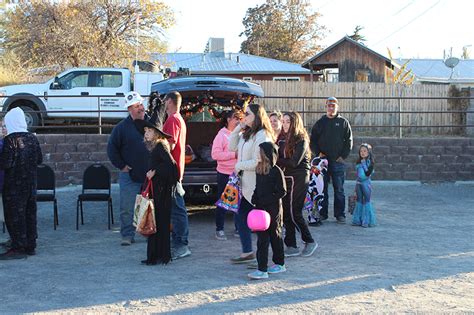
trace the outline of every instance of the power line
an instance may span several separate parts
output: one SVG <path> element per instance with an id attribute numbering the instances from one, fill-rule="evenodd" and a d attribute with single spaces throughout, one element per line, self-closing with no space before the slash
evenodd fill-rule
<path id="1" fill-rule="evenodd" d="M 401 27 L 396 30 L 381 40 L 374 44 L 374 46 L 375 46 L 389 38 L 415 21 L 419 18 L 424 15 L 436 6 L 442 1 L 440 0 L 439 0 L 431 6 L 420 14 L 418 15 L 414 18 Z"/>

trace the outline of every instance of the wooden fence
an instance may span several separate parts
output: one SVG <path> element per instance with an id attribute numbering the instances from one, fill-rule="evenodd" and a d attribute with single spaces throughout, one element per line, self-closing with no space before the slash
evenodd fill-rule
<path id="1" fill-rule="evenodd" d="M 399 115 L 398 111 L 445 111 L 453 109 L 453 104 L 446 99 L 361 99 L 361 97 L 448 97 L 450 93 L 448 85 L 422 85 L 402 86 L 379 83 L 353 83 L 291 82 L 257 81 L 262 87 L 266 96 L 293 96 L 322 97 L 322 99 L 306 99 L 303 103 L 303 99 L 278 99 L 266 98 L 261 101 L 267 110 L 293 111 L 304 112 L 325 111 L 325 98 L 331 96 L 352 98 L 350 99 L 339 99 L 340 111 L 350 121 L 352 126 L 385 126 L 383 127 L 356 127 L 358 132 L 385 135 L 398 135 L 399 131 L 398 126 L 437 126 L 456 125 L 456 114 L 448 113 L 411 113 Z M 403 134 L 424 135 L 422 134 L 452 135 L 454 130 L 459 128 L 445 127 L 429 127 L 427 128 L 403 128 Z M 311 126 L 324 113 L 304 113 L 305 126 Z M 344 114 L 345 111 L 351 112 L 380 111 L 392 111 L 395 113 L 350 113 Z"/>

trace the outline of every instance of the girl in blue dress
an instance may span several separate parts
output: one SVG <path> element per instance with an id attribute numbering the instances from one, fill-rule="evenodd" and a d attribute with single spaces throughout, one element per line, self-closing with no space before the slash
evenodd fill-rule
<path id="1" fill-rule="evenodd" d="M 376 224 L 375 210 L 373 208 L 371 201 L 372 184 L 371 183 L 371 176 L 374 170 L 374 159 L 372 153 L 372 147 L 370 144 L 364 143 L 359 146 L 359 157 L 357 161 L 356 168 L 357 179 L 356 180 L 356 187 L 357 203 L 352 218 L 352 225 L 361 226 L 365 228 L 375 226 Z"/>

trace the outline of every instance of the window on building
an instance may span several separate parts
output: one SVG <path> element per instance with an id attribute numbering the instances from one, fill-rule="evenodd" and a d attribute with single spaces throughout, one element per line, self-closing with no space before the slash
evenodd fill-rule
<path id="1" fill-rule="evenodd" d="M 300 81 L 300 77 L 273 77 L 273 81 L 279 81 L 294 82 L 298 82 Z"/>
<path id="2" fill-rule="evenodd" d="M 358 82 L 369 82 L 370 71 L 368 70 L 356 70 L 355 73 L 355 81 Z"/>
<path id="3" fill-rule="evenodd" d="M 328 69 L 324 69 L 323 74 L 324 72 L 325 81 L 329 83 L 335 83 L 339 82 L 339 69 L 337 68 L 326 68 Z"/>

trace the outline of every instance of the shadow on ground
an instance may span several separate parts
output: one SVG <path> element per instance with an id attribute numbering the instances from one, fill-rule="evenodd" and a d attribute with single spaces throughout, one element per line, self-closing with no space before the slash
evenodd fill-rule
<path id="1" fill-rule="evenodd" d="M 474 261 L 474 245 L 473 240 L 474 214 L 472 210 L 474 183 L 425 185 L 405 182 L 375 182 L 373 195 L 379 226 L 367 229 L 347 225 L 338 225 L 331 217 L 322 227 L 312 227 L 311 231 L 320 245 L 314 256 L 309 258 L 297 257 L 287 259 L 288 271 L 260 282 L 247 281 L 247 266 L 229 264 L 229 258 L 240 252 L 240 241 L 233 236 L 233 223 L 230 214 L 226 223 L 227 242 L 214 240 L 214 219 L 212 211 L 193 211 L 190 216 L 190 244 L 192 255 L 164 266 L 145 266 L 140 264 L 146 253 L 146 240 L 138 236 L 136 243 L 129 247 L 120 247 L 118 187 L 113 188 L 115 223 L 112 230 L 107 230 L 106 203 L 85 203 L 84 212 L 85 224 L 75 231 L 76 199 L 81 187 L 69 187 L 58 190 L 59 224 L 57 231 L 53 231 L 52 204 L 40 203 L 38 210 L 39 237 L 37 255 L 21 261 L 0 262 L 0 275 L 2 290 L 0 312 L 176 312 L 193 313 L 319 311 L 353 312 L 358 311 L 414 311 L 447 310 L 468 311 L 474 308 L 472 280 Z M 353 188 L 353 182 L 346 185 L 348 192 Z M 454 291 L 458 299 L 452 297 Z"/>

